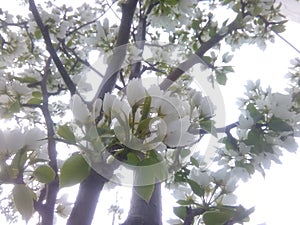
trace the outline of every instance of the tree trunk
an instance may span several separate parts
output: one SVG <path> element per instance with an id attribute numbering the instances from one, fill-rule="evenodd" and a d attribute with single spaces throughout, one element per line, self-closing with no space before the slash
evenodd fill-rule
<path id="1" fill-rule="evenodd" d="M 161 209 L 162 211 L 161 202 L 161 183 L 157 183 L 156 185 L 155 183 L 155 188 L 150 200 L 149 203 L 148 203 L 139 196 L 136 191 L 133 187 L 132 194 L 131 205 L 130 209 L 129 214 L 126 220 L 122 225 L 162 225 L 162 218 Z"/>
<path id="2" fill-rule="evenodd" d="M 69 218 L 67 222 L 67 225 L 90 225 L 92 222 L 94 214 L 98 201 L 99 196 L 102 189 L 107 180 L 103 177 L 101 176 L 93 170 L 91 170 L 91 174 L 80 184 L 79 191 L 73 209 Z"/>

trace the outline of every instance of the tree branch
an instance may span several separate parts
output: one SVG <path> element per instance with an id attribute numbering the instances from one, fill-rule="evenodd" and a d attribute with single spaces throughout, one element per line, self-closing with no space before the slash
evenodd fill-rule
<path id="1" fill-rule="evenodd" d="M 206 62 L 202 60 L 203 55 L 210 49 L 218 43 L 225 37 L 233 31 L 240 28 L 241 25 L 240 20 L 241 20 L 240 15 L 238 15 L 233 22 L 230 23 L 227 27 L 227 32 L 223 33 L 218 33 L 211 38 L 207 41 L 203 43 L 200 47 L 195 53 L 195 54 L 190 57 L 185 61 L 179 64 L 167 77 L 160 85 L 161 90 L 167 90 L 172 84 L 174 82 L 186 71 L 196 64 L 200 62 L 208 67 L 212 67 L 206 63 Z"/>
<path id="2" fill-rule="evenodd" d="M 112 91 L 115 86 L 117 75 L 125 58 L 126 52 L 126 48 L 120 46 L 127 44 L 130 36 L 130 31 L 134 13 L 136 8 L 137 0 L 128 0 L 127 3 L 122 3 L 122 17 L 117 40 L 114 53 L 110 62 L 107 69 L 102 82 L 98 89 L 97 93 L 95 96 L 95 98 L 99 97 L 103 99 L 105 93 Z M 91 224 L 100 193 L 104 185 L 107 180 L 101 176 L 92 169 L 90 174 L 80 185 L 77 197 L 72 211 L 67 223 L 69 225 L 87 225 Z"/>
<path id="3" fill-rule="evenodd" d="M 197 216 L 202 215 L 205 211 L 205 209 L 201 208 L 192 209 L 190 208 L 185 209 L 187 210 L 187 214 L 184 220 L 184 221 L 183 225 L 192 225 L 194 220 L 194 217 Z"/>
<path id="4" fill-rule="evenodd" d="M 29 0 L 29 8 L 32 13 L 37 24 L 43 36 L 46 46 L 46 48 L 53 60 L 65 83 L 69 90 L 72 96 L 76 93 L 76 87 L 70 77 L 69 77 L 68 73 L 62 63 L 57 54 L 55 49 L 54 48 L 49 34 L 48 27 L 43 24 L 42 20 L 35 4 L 34 0 Z"/>
<path id="5" fill-rule="evenodd" d="M 157 183 L 156 182 L 155 187 L 150 200 L 149 203 L 147 202 L 139 196 L 134 187 L 132 190 L 131 208 L 130 209 L 129 214 L 126 220 L 122 225 L 162 225 L 161 218 L 161 183 Z"/>
<path id="6" fill-rule="evenodd" d="M 43 103 L 41 109 L 46 123 L 48 143 L 48 147 L 49 165 L 54 171 L 56 175 L 55 179 L 49 184 L 47 184 L 47 192 L 45 202 L 42 206 L 40 211 L 42 218 L 42 225 L 52 225 L 53 223 L 55 207 L 56 199 L 59 188 L 58 181 L 57 153 L 56 148 L 56 143 L 54 139 L 55 134 L 54 127 L 54 123 L 51 116 L 49 109 L 49 105 L 48 101 L 49 95 L 47 89 L 47 81 L 49 73 L 49 69 L 51 61 L 51 56 L 47 61 L 44 69 L 44 73 L 43 78 L 41 82 L 41 88 L 43 99 Z"/>
<path id="7" fill-rule="evenodd" d="M 133 19 L 134 14 L 138 0 L 128 0 L 127 2 L 122 4 L 122 15 L 121 22 L 118 34 L 119 34 L 116 43 L 112 57 L 110 63 L 109 63 L 103 79 L 101 84 L 98 89 L 97 93 L 94 98 L 100 97 L 99 98 L 103 99 L 105 93 L 112 91 L 115 85 L 117 78 L 118 72 L 120 71 L 121 67 L 126 55 L 127 46 L 130 35 L 131 26 Z"/>
<path id="8" fill-rule="evenodd" d="M 98 201 L 100 193 L 103 188 L 104 184 L 108 181 L 106 179 L 93 170 L 91 170 L 91 172 L 89 176 L 80 184 L 79 190 L 73 209 L 69 218 L 67 222 L 67 225 L 90 225 L 93 219 L 94 214 Z"/>

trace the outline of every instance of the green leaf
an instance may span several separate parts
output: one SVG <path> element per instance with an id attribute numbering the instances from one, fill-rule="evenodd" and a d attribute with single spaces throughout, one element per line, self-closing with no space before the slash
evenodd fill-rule
<path id="1" fill-rule="evenodd" d="M 253 103 L 249 103 L 247 106 L 247 110 L 249 111 L 250 115 L 253 119 L 255 123 L 260 120 L 263 116 L 263 114 L 258 111 Z"/>
<path id="2" fill-rule="evenodd" d="M 76 143 L 76 140 L 75 136 L 73 132 L 69 126 L 65 124 L 66 125 L 63 125 L 58 127 L 58 132 L 57 130 L 58 135 L 65 139 L 66 140 L 72 143 Z"/>
<path id="3" fill-rule="evenodd" d="M 234 0 L 224 0 L 223 2 L 222 0 L 222 5 L 226 5 L 233 1 Z"/>
<path id="4" fill-rule="evenodd" d="M 192 20 L 192 24 L 191 27 L 195 30 L 199 30 L 200 21 L 198 19 L 196 20 Z"/>
<path id="5" fill-rule="evenodd" d="M 140 121 L 136 130 L 135 135 L 140 135 L 138 136 L 142 137 L 146 134 L 148 133 L 149 127 L 150 122 L 154 119 L 151 118 L 148 118 L 144 119 Z"/>
<path id="6" fill-rule="evenodd" d="M 37 105 L 41 103 L 43 101 L 39 98 L 34 98 L 36 97 L 32 98 L 31 99 L 27 101 L 27 104 Z"/>
<path id="7" fill-rule="evenodd" d="M 130 151 L 127 155 L 127 160 L 126 162 L 131 165 L 138 165 L 140 161 L 140 160 L 137 155 L 131 152 Z"/>
<path id="8" fill-rule="evenodd" d="M 286 30 L 284 25 L 282 24 L 278 24 L 280 25 L 273 25 L 271 28 L 271 30 L 277 33 L 281 33 L 285 31 Z"/>
<path id="9" fill-rule="evenodd" d="M 41 98 L 42 97 L 42 93 L 39 91 L 34 91 L 33 93 L 32 91 L 32 96 L 36 98 Z"/>
<path id="10" fill-rule="evenodd" d="M 232 217 L 231 213 L 220 212 L 216 211 L 208 211 L 203 214 L 203 220 L 205 224 L 206 225 L 222 225 L 226 222 L 232 218 Z"/>
<path id="11" fill-rule="evenodd" d="M 83 180 L 89 175 L 90 169 L 89 165 L 83 157 L 82 155 L 78 154 L 73 154 L 72 156 L 65 161 L 61 169 L 59 180 L 60 189 L 61 188 L 71 186 L 72 186 L 79 183 Z"/>
<path id="12" fill-rule="evenodd" d="M 34 33 L 35 38 L 39 39 L 42 38 L 42 34 L 40 30 L 41 29 L 36 29 Z"/>
<path id="13" fill-rule="evenodd" d="M 42 165 L 38 167 L 37 167 L 33 173 L 33 174 L 37 180 L 43 183 L 47 183 L 45 184 L 52 182 L 55 178 L 55 173 L 53 169 L 50 166 L 46 165 Z"/>
<path id="14" fill-rule="evenodd" d="M 225 85 L 227 81 L 227 77 L 225 73 L 224 75 L 224 73 L 217 70 L 216 73 L 216 81 L 221 85 Z"/>
<path id="15" fill-rule="evenodd" d="M 253 16 L 255 16 L 259 15 L 262 11 L 263 9 L 260 7 L 256 5 L 254 5 Z"/>
<path id="16" fill-rule="evenodd" d="M 191 164 L 199 168 L 200 164 L 199 164 L 198 160 L 191 156 L 190 159 Z"/>
<path id="17" fill-rule="evenodd" d="M 204 121 L 200 121 L 200 127 L 210 133 L 215 137 L 217 137 L 217 133 L 216 129 L 214 125 L 215 122 L 211 120 L 202 120 Z"/>
<path id="18" fill-rule="evenodd" d="M 9 177 L 13 179 L 16 178 L 19 174 L 20 170 L 22 171 L 27 160 L 27 156 L 26 151 L 25 151 L 22 149 L 18 151 L 13 158 L 11 163 L 9 167 L 8 174 L 9 172 Z"/>
<path id="19" fill-rule="evenodd" d="M 143 186 L 137 186 L 136 185 L 135 190 L 140 197 L 148 203 L 149 203 L 149 202 L 154 191 L 155 185 L 153 184 L 149 185 Z"/>
<path id="20" fill-rule="evenodd" d="M 20 110 L 20 105 L 19 101 L 14 101 L 10 106 L 9 111 L 12 113 L 18 113 Z"/>
<path id="21" fill-rule="evenodd" d="M 258 154 L 262 152 L 269 152 L 273 153 L 273 146 L 265 141 L 264 136 L 261 130 L 254 128 L 249 131 L 247 138 L 244 142 L 245 144 L 251 146 L 252 144 L 251 152 Z"/>
<path id="22" fill-rule="evenodd" d="M 233 74 L 234 70 L 232 66 L 224 66 L 222 67 L 223 71 L 228 72 L 232 72 Z"/>
<path id="23" fill-rule="evenodd" d="M 269 123 L 269 128 L 274 131 L 276 132 L 293 131 L 293 127 L 289 125 L 289 124 L 285 122 L 281 119 L 273 116 L 270 120 Z"/>
<path id="24" fill-rule="evenodd" d="M 239 1 L 238 3 L 233 6 L 232 5 L 232 10 L 238 13 L 242 7 L 242 5 Z"/>
<path id="25" fill-rule="evenodd" d="M 177 207 L 173 207 L 173 211 L 175 215 L 183 220 L 185 219 L 187 214 L 186 209 L 186 207 L 184 206 L 181 206 Z"/>
<path id="26" fill-rule="evenodd" d="M 188 182 L 192 190 L 196 195 L 200 197 L 204 196 L 204 189 L 196 182 L 192 180 L 188 179 Z"/>
<path id="27" fill-rule="evenodd" d="M 175 6 L 178 2 L 178 0 L 165 0 L 165 1 L 168 5 Z"/>
<path id="28" fill-rule="evenodd" d="M 27 222 L 31 217 L 34 211 L 33 200 L 33 196 L 32 192 L 26 185 L 22 184 L 16 184 L 13 189 L 12 192 L 13 199 L 15 206 L 20 214 L 21 214 L 23 219 Z"/>
<path id="29" fill-rule="evenodd" d="M 194 200 L 191 198 L 187 199 L 189 200 L 178 200 L 177 202 L 178 204 L 183 206 L 187 206 L 195 204 Z"/>
<path id="30" fill-rule="evenodd" d="M 151 96 L 147 96 L 145 99 L 142 113 L 141 120 L 140 118 L 141 121 L 147 118 L 148 118 L 149 112 L 150 114 L 151 101 L 151 99 L 152 101 Z"/>

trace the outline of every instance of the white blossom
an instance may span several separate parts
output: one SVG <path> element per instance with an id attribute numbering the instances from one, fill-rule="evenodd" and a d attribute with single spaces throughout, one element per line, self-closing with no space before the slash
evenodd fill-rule
<path id="1" fill-rule="evenodd" d="M 243 181 L 245 182 L 248 181 L 249 177 L 250 179 L 250 176 L 248 172 L 245 168 L 240 167 L 236 167 L 232 169 L 231 174 L 231 175 L 239 178 Z"/>
<path id="2" fill-rule="evenodd" d="M 63 194 L 60 198 L 57 199 L 57 206 L 56 211 L 61 217 L 66 218 L 69 216 L 72 210 L 72 205 L 73 205 L 72 203 L 68 201 L 68 196 L 67 194 Z"/>
<path id="3" fill-rule="evenodd" d="M 202 169 L 196 168 L 195 167 L 190 171 L 189 178 L 192 180 L 196 182 L 201 186 L 203 187 L 207 187 L 210 183 L 210 177 L 207 172 L 203 171 L 200 170 Z"/>
<path id="4" fill-rule="evenodd" d="M 196 106 L 200 106 L 202 102 L 202 96 L 201 92 L 198 91 L 194 93 L 192 97 L 192 104 Z"/>
<path id="5" fill-rule="evenodd" d="M 201 115 L 207 117 L 211 117 L 214 113 L 214 105 L 212 103 L 210 98 L 206 96 L 202 98 L 201 104 L 200 109 L 201 107 Z"/>
<path id="6" fill-rule="evenodd" d="M 222 184 L 226 184 L 230 177 L 230 175 L 227 171 L 227 168 L 225 167 L 213 173 L 212 174 L 213 179 L 214 177 L 215 182 Z"/>
<path id="7" fill-rule="evenodd" d="M 32 91 L 31 90 L 31 89 L 26 86 L 27 85 L 22 84 L 18 81 L 14 81 L 11 86 L 12 90 L 15 94 L 22 95 L 24 95 Z"/>
<path id="8" fill-rule="evenodd" d="M 164 142 L 167 146 L 172 147 L 177 147 L 184 146 L 192 144 L 195 140 L 194 136 L 188 132 L 188 129 L 190 125 L 189 119 L 186 115 L 186 117 L 176 120 L 170 121 L 172 122 L 167 123 L 167 132 L 166 137 L 164 140 Z"/>
<path id="9" fill-rule="evenodd" d="M 106 17 L 103 21 L 103 28 L 107 30 L 108 30 L 109 26 L 109 21 Z"/>
<path id="10" fill-rule="evenodd" d="M 36 150 L 41 146 L 46 143 L 45 137 L 46 139 L 46 135 L 43 131 L 36 127 L 35 127 L 32 129 L 28 130 L 25 134 L 25 143 L 24 143 L 27 148 L 32 150 Z"/>
<path id="11" fill-rule="evenodd" d="M 236 204 L 237 196 L 231 193 L 230 194 L 226 194 L 224 197 L 223 195 L 222 202 L 225 206 L 226 205 L 232 206 Z"/>
<path id="12" fill-rule="evenodd" d="M 70 106 L 73 113 L 74 118 L 81 123 L 84 124 L 88 122 L 90 117 L 90 113 L 87 107 L 87 106 L 82 100 L 79 95 L 75 94 L 74 96 L 73 94 L 70 104 Z"/>
<path id="13" fill-rule="evenodd" d="M 98 98 L 94 101 L 93 105 L 92 120 L 95 120 L 100 114 L 102 106 L 102 100 Z"/>
<path id="14" fill-rule="evenodd" d="M 24 135 L 19 129 L 15 129 L 13 130 L 5 130 L 3 133 L 2 139 L 3 137 L 4 139 L 5 146 L 4 149 L 2 151 L 6 152 L 9 154 L 13 154 L 17 153 L 17 151 L 21 150 L 24 146 L 25 142 Z M 2 149 L 2 146 L 1 147 Z"/>
<path id="15" fill-rule="evenodd" d="M 176 187 L 172 188 L 173 190 L 172 194 L 175 199 L 181 200 L 185 200 L 187 197 L 188 196 L 192 196 L 193 194 L 192 190 L 188 187 L 180 184 L 178 185 L 173 185 Z"/>
<path id="16" fill-rule="evenodd" d="M 238 178 L 236 177 L 230 177 L 228 181 L 226 183 L 224 187 L 224 189 L 226 192 L 227 193 L 231 193 L 235 191 L 237 187 Z"/>
<path id="17" fill-rule="evenodd" d="M 260 84 L 260 80 L 258 80 L 254 83 L 252 80 L 248 80 L 246 86 L 245 84 L 246 89 L 248 92 L 253 90 L 259 86 Z"/>
<path id="18" fill-rule="evenodd" d="M 253 119 L 250 115 L 248 111 L 247 110 L 246 115 L 240 115 L 239 118 L 239 126 L 237 126 L 241 129 L 249 129 L 254 125 L 254 121 Z"/>
<path id="19" fill-rule="evenodd" d="M 132 79 L 128 84 L 126 90 L 127 99 L 130 105 L 130 106 L 134 106 L 135 104 L 141 100 L 143 100 L 146 96 L 146 91 L 142 84 L 142 81 L 139 79 Z"/>
<path id="20" fill-rule="evenodd" d="M 290 152 L 296 152 L 297 148 L 298 150 L 298 145 L 296 141 L 295 142 L 295 138 L 291 136 L 286 136 L 288 137 L 284 137 L 284 140 L 278 139 L 276 140 L 276 144 L 277 144 L 282 147 L 286 149 Z"/>
<path id="21" fill-rule="evenodd" d="M 106 93 L 104 96 L 103 104 L 103 108 L 104 114 L 109 115 L 107 116 L 111 115 L 112 106 L 117 99 L 115 98 L 117 97 L 109 93 Z"/>
<path id="22" fill-rule="evenodd" d="M 270 95 L 267 100 L 268 100 L 268 104 L 274 115 L 279 118 L 284 119 L 290 119 L 292 116 L 293 118 L 293 113 L 289 111 L 292 106 L 292 96 L 290 95 L 286 95 L 279 93 L 274 93 Z"/>

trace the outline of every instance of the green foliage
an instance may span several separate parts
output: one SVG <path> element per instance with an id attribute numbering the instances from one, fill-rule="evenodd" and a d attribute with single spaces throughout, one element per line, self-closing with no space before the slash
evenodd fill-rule
<path id="1" fill-rule="evenodd" d="M 50 166 L 46 165 L 42 165 L 38 167 L 37 167 L 33 173 L 33 174 L 37 180 L 43 183 L 47 183 L 45 184 L 52 182 L 55 178 L 55 173 L 53 169 Z"/>
<path id="2" fill-rule="evenodd" d="M 270 119 L 270 120 L 268 125 L 270 129 L 276 132 L 285 132 L 285 131 L 289 132 L 293 131 L 293 127 L 292 127 L 287 123 L 281 119 L 274 116 Z"/>
<path id="3" fill-rule="evenodd" d="M 208 211 L 203 214 L 203 220 L 205 224 L 206 225 L 224 225 L 225 223 L 226 222 L 232 218 L 232 215 L 231 215 L 227 213 L 216 211 Z"/>
<path id="4" fill-rule="evenodd" d="M 61 169 L 59 179 L 59 184 L 60 188 L 72 186 L 79 183 L 83 180 L 89 175 L 90 169 L 89 165 L 88 164 L 81 154 L 73 154 L 72 156 L 65 161 Z"/>
<path id="5" fill-rule="evenodd" d="M 150 201 L 155 188 L 155 185 L 153 184 L 149 185 L 143 186 L 137 186 L 134 188 L 137 194 L 144 200 L 148 203 L 150 202 L 148 201 Z"/>
<path id="6" fill-rule="evenodd" d="M 217 137 L 217 133 L 215 125 L 215 121 L 207 119 L 203 120 L 201 120 L 200 123 L 200 127 L 210 133 L 215 137 Z"/>
<path id="7" fill-rule="evenodd" d="M 177 207 L 173 207 L 173 211 L 175 215 L 183 220 L 184 220 L 187 214 L 186 209 L 186 207 L 184 206 L 181 206 Z"/>
<path id="8" fill-rule="evenodd" d="M 27 222 L 31 217 L 34 211 L 33 201 L 34 199 L 32 190 L 28 188 L 25 184 L 16 184 L 13 189 L 12 193 L 15 206 L 20 214 L 21 214 L 23 219 Z"/>
<path id="9" fill-rule="evenodd" d="M 205 192 L 205 190 L 196 182 L 190 179 L 188 179 L 188 183 L 190 186 L 193 192 L 200 197 L 203 197 Z"/>
<path id="10" fill-rule="evenodd" d="M 72 143 L 76 143 L 76 138 L 71 128 L 71 127 L 66 124 L 64 125 L 60 125 L 58 128 L 58 132 L 57 130 L 58 135 L 65 139 L 68 142 Z"/>

